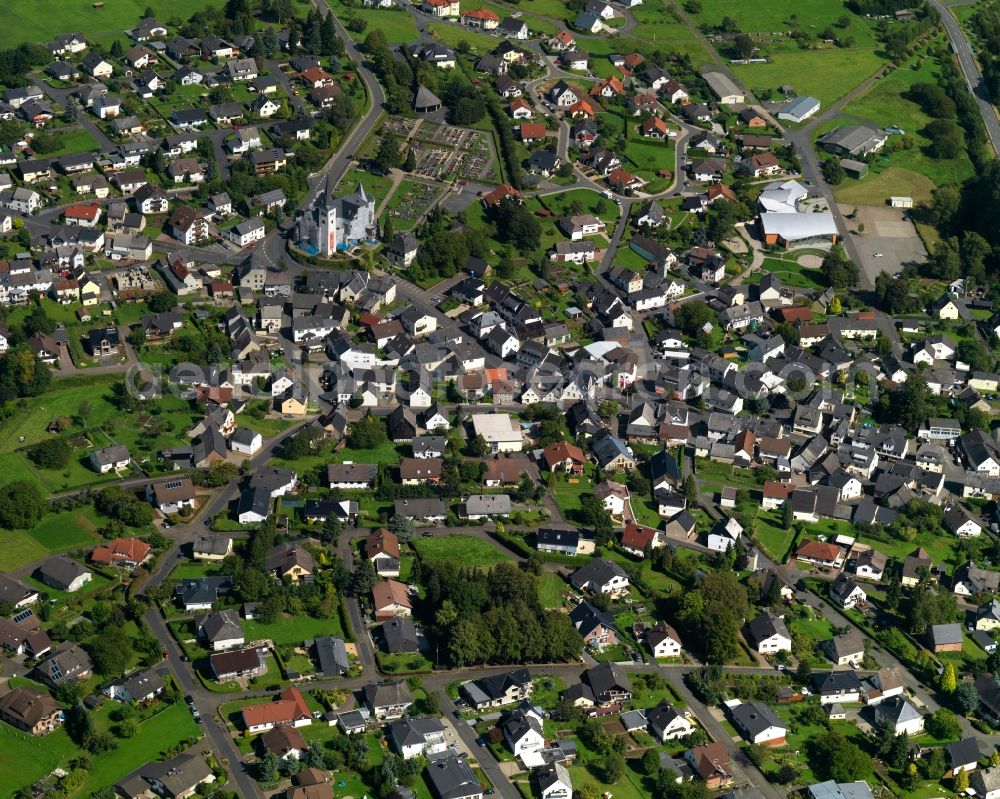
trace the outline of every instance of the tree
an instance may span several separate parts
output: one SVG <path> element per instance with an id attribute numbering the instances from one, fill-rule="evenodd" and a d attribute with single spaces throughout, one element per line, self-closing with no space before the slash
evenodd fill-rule
<path id="1" fill-rule="evenodd" d="M 279 775 L 279 759 L 275 753 L 268 751 L 257 761 L 257 771 L 259 781 L 263 783 L 273 783 L 277 782 Z"/>
<path id="2" fill-rule="evenodd" d="M 939 679 L 939 689 L 946 694 L 951 694 L 955 691 L 957 684 L 956 670 L 952 661 L 946 661 Z M 949 736 L 939 735 L 932 733 L 936 738 L 944 738 Z M 939 711 L 943 713 L 948 711 Z M 930 717 L 927 722 L 930 723 Z"/>
<path id="3" fill-rule="evenodd" d="M 369 412 L 366 416 L 351 426 L 347 442 L 352 449 L 374 449 L 388 440 L 384 423 L 380 418 L 374 417 Z"/>
<path id="4" fill-rule="evenodd" d="M 926 728 L 930 735 L 940 740 L 956 740 L 961 737 L 962 731 L 958 720 L 952 711 L 945 708 L 940 708 L 926 718 Z M 948 661 L 947 665 L 952 665 L 952 661 Z M 948 693 L 954 693 L 954 689 Z M 954 667 L 951 672 L 954 674 Z"/>
<path id="5" fill-rule="evenodd" d="M 406 516 L 398 514 L 394 514 L 389 520 L 387 525 L 388 529 L 398 537 L 400 543 L 408 543 L 413 539 L 415 532 L 415 525 L 412 519 Z"/>
<path id="6" fill-rule="evenodd" d="M 649 748 L 643 755 L 641 761 L 642 772 L 650 776 L 654 776 L 659 773 L 660 769 L 659 754 L 655 748 Z"/>
<path id="7" fill-rule="evenodd" d="M 395 168 L 402 166 L 403 160 L 401 141 L 398 135 L 388 131 L 384 131 L 375 156 L 372 162 L 380 172 L 386 173 Z"/>
<path id="8" fill-rule="evenodd" d="M 626 766 L 623 756 L 617 752 L 612 752 L 605 756 L 603 771 L 604 782 L 611 784 L 618 782 L 624 775 Z"/>
<path id="9" fill-rule="evenodd" d="M 825 181 L 831 185 L 838 185 L 843 182 L 846 176 L 845 172 L 839 161 L 835 159 L 828 159 L 822 163 L 822 171 Z"/>
<path id="10" fill-rule="evenodd" d="M 839 297 L 834 296 L 829 306 L 829 310 L 830 314 L 836 316 L 842 314 L 842 305 Z"/>
<path id="11" fill-rule="evenodd" d="M 969 777 L 967 771 L 962 770 L 957 772 L 954 777 L 953 786 L 953 791 L 957 794 L 963 794 L 969 789 Z"/>
<path id="12" fill-rule="evenodd" d="M 497 234 L 501 241 L 512 244 L 520 251 L 531 251 L 537 249 L 540 243 L 541 231 L 541 225 L 537 218 L 522 204 L 513 199 L 507 198 L 494 210 L 493 215 L 497 230 Z"/>
<path id="13" fill-rule="evenodd" d="M 152 522 L 153 516 L 152 508 L 134 494 L 118 486 L 110 486 L 101 490 L 96 496 L 94 502 L 95 509 L 103 515 L 116 520 L 129 527 L 142 527 Z"/>
<path id="14" fill-rule="evenodd" d="M 747 59 L 753 54 L 753 43 L 749 35 L 742 33 L 738 33 L 733 39 L 732 47 L 734 55 L 738 59 Z"/>
<path id="15" fill-rule="evenodd" d="M 930 415 L 934 407 L 933 398 L 925 378 L 920 372 L 910 373 L 906 381 L 901 385 L 880 395 L 880 416 L 885 419 L 891 419 L 905 428 L 911 435 L 915 435 L 917 430 Z"/>
<path id="16" fill-rule="evenodd" d="M 96 671 L 106 677 L 116 677 L 122 674 L 129 665 L 131 653 L 131 645 L 128 637 L 120 626 L 108 625 L 102 631 L 87 647 Z"/>
<path id="17" fill-rule="evenodd" d="M 786 530 L 790 530 L 794 519 L 794 514 L 790 500 L 786 500 L 782 508 L 782 527 Z"/>
<path id="18" fill-rule="evenodd" d="M 391 217 L 387 216 L 382 226 L 382 242 L 387 244 L 392 242 L 392 241 L 395 236 L 394 224 Z"/>
<path id="19" fill-rule="evenodd" d="M 343 525 L 339 518 L 336 514 L 331 513 L 323 523 L 322 532 L 322 539 L 326 542 L 333 542 L 337 540 L 343 529 Z"/>
<path id="20" fill-rule="evenodd" d="M 675 322 L 680 330 L 687 335 L 694 337 L 698 335 L 706 323 L 716 324 L 718 318 L 717 314 L 706 302 L 699 300 L 693 300 L 682 305 L 674 312 Z"/>
<path id="21" fill-rule="evenodd" d="M 474 438 L 469 441 L 468 447 L 470 454 L 474 457 L 482 457 L 489 453 L 489 446 L 481 434 L 477 434 Z"/>
<path id="22" fill-rule="evenodd" d="M 37 525 L 41 518 L 48 510 L 48 506 L 39 489 L 35 483 L 21 480 L 7 484 L 0 492 L 0 527 L 8 529 L 30 529 Z"/>
<path id="23" fill-rule="evenodd" d="M 952 159 L 957 157 L 964 151 L 964 138 L 961 130 L 953 120 L 947 119 L 934 119 L 923 130 L 924 135 L 931 140 L 930 153 L 935 157 L 941 159 Z"/>
<path id="24" fill-rule="evenodd" d="M 955 691 L 952 696 L 957 710 L 965 715 L 970 715 L 976 712 L 980 703 L 979 695 L 973 682 L 969 681 L 963 681 L 957 686 Z"/>
<path id="25" fill-rule="evenodd" d="M 823 259 L 821 266 L 821 271 L 833 289 L 845 289 L 852 288 L 857 284 L 860 272 L 858 268 L 847 255 L 842 245 L 837 244 L 830 249 Z"/>
<path id="26" fill-rule="evenodd" d="M 37 466 L 47 469 L 63 469 L 69 463 L 72 453 L 72 449 L 64 438 L 53 438 L 38 443 L 30 447 L 27 452 L 28 456 Z"/>
<path id="27" fill-rule="evenodd" d="M 363 597 L 370 593 L 375 584 L 379 581 L 373 563 L 366 558 L 360 561 L 353 574 L 351 580 L 351 592 L 358 597 Z"/>
<path id="28" fill-rule="evenodd" d="M 50 318 L 44 308 L 39 305 L 35 305 L 30 311 L 23 323 L 23 327 L 25 336 L 29 337 L 38 332 L 46 334 L 52 334 L 56 328 L 56 322 Z"/>
<path id="29" fill-rule="evenodd" d="M 830 731 L 813 738 L 808 745 L 811 754 L 810 761 L 814 773 L 822 779 L 829 779 L 839 782 L 850 782 L 860 779 L 870 771 L 871 765 L 870 757 L 842 734 L 836 731 Z"/>

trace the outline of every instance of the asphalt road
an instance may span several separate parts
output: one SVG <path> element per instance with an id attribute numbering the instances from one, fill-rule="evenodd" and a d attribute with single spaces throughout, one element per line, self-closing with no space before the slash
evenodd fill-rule
<path id="1" fill-rule="evenodd" d="M 973 55 L 966 35 L 958 22 L 945 5 L 938 0 L 931 0 L 931 4 L 939 11 L 943 24 L 951 42 L 952 48 L 968 86 L 979 108 L 995 153 L 1000 153 L 1000 127 L 995 108 L 989 100 L 979 67 Z"/>

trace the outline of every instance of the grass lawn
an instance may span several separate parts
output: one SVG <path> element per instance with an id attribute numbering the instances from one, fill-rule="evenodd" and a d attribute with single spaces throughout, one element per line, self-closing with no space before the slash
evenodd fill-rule
<path id="1" fill-rule="evenodd" d="M 893 166 L 877 172 L 873 169 L 861 180 L 847 179 L 833 190 L 838 203 L 871 206 L 884 206 L 888 197 L 900 195 L 912 197 L 915 203 L 929 201 L 935 184 L 930 178 L 909 169 Z"/>
<path id="2" fill-rule="evenodd" d="M 379 653 L 378 658 L 382 671 L 388 673 L 427 672 L 433 670 L 433 664 L 429 659 L 418 653 L 407 653 L 395 654 Z"/>
<path id="3" fill-rule="evenodd" d="M 405 455 L 409 456 L 411 452 L 409 445 L 399 448 L 391 441 L 386 441 L 373 449 L 354 449 L 346 447 L 338 451 L 334 456 L 333 461 L 337 463 L 348 461 L 356 463 L 379 464 L 397 464 L 403 456 L 402 452 L 405 448 Z"/>
<path id="4" fill-rule="evenodd" d="M 787 31 L 796 27 L 807 29 L 812 26 L 820 30 L 833 23 L 843 14 L 847 13 L 851 25 L 841 34 L 854 36 L 859 46 L 875 45 L 875 38 L 872 30 L 863 18 L 849 13 L 839 0 L 805 0 L 792 6 L 768 3 L 764 0 L 701 0 L 702 10 L 694 17 L 698 22 L 717 26 L 725 15 L 733 19 L 742 32 L 767 34 L 774 31 Z"/>
<path id="5" fill-rule="evenodd" d="M 59 131 L 59 135 L 60 146 L 55 150 L 47 154 L 50 158 L 71 153 L 90 152 L 98 149 L 97 141 L 83 128 Z"/>
<path id="6" fill-rule="evenodd" d="M 497 38 L 488 34 L 477 32 L 456 24 L 442 23 L 430 23 L 426 25 L 426 30 L 433 38 L 450 47 L 457 47 L 462 40 L 469 44 L 471 54 L 484 54 L 497 46 Z"/>
<path id="7" fill-rule="evenodd" d="M 816 269 L 809 269 L 803 267 L 795 261 L 769 257 L 764 259 L 762 266 L 763 270 L 777 276 L 787 285 L 803 288 L 822 290 L 825 286 L 816 278 L 821 278 L 820 270 Z"/>
<path id="8" fill-rule="evenodd" d="M 243 621 L 243 627 L 247 640 L 270 639 L 277 644 L 300 644 L 304 641 L 319 636 L 329 635 L 344 638 L 344 632 L 339 618 L 335 613 L 331 618 L 317 619 L 302 615 L 281 618 L 272 624 L 265 624 L 255 620 Z"/>
<path id="9" fill-rule="evenodd" d="M 482 539 L 462 534 L 451 534 L 449 535 L 415 539 L 411 544 L 423 560 L 453 562 L 464 566 L 473 565 L 480 567 L 489 567 L 507 561 L 508 557 L 495 545 Z"/>
<path id="10" fill-rule="evenodd" d="M 669 141 L 660 143 L 640 138 L 630 138 L 623 153 L 643 179 L 652 180 L 660 169 L 667 169 L 671 172 L 675 171 L 676 163 L 675 148 Z"/>
<path id="11" fill-rule="evenodd" d="M 187 706 L 182 702 L 168 708 L 156 716 L 141 723 L 138 734 L 111 752 L 93 757 L 93 765 L 82 793 L 87 794 L 113 782 L 148 761 L 159 759 L 162 752 L 175 747 L 184 740 L 201 738 L 201 729 L 194 721 Z"/>
<path id="12" fill-rule="evenodd" d="M 388 194 L 392 181 L 390 176 L 377 176 L 361 169 L 353 169 L 347 172 L 336 188 L 337 195 L 341 196 L 355 191 L 359 184 L 363 185 L 369 195 L 373 197 L 377 206 Z"/>
<path id="13" fill-rule="evenodd" d="M 578 202 L 583 209 L 585 213 L 592 213 L 604 221 L 610 229 L 618 219 L 620 208 L 616 203 L 604 197 L 598 192 L 587 189 L 572 189 L 567 191 L 543 197 L 542 201 L 545 207 L 558 217 L 571 215 L 573 202 Z"/>
<path id="14" fill-rule="evenodd" d="M 790 625 L 791 632 L 801 634 L 815 642 L 819 642 L 827 640 L 832 637 L 832 625 L 824 618 L 809 619 L 803 618 L 793 620 Z"/>
<path id="15" fill-rule="evenodd" d="M 784 50 L 773 53 L 773 62 L 765 64 L 731 65 L 738 79 L 752 91 L 769 88 L 776 92 L 783 85 L 791 85 L 799 95 L 807 94 L 816 97 L 824 105 L 828 105 L 838 99 L 873 74 L 884 63 L 871 49 L 838 49 L 833 47 L 814 51 Z"/>
<path id="16" fill-rule="evenodd" d="M 0 782 L 0 797 L 10 797 L 21 787 L 28 786 L 60 765 L 65 765 L 67 760 L 79 751 L 62 727 L 41 739 L 19 731 L 7 724 L 0 724 L 0 775 L 4 775 Z"/>
<path id="17" fill-rule="evenodd" d="M 112 0 L 97 10 L 91 0 L 7 0 L 3 9 L 7 21 L 0 32 L 0 48 L 12 48 L 23 42 L 43 43 L 66 31 L 78 31 L 93 39 L 109 41 L 117 37 L 125 38 L 123 31 L 134 26 L 142 17 L 145 8 L 151 6 L 159 18 L 165 21 L 169 18 L 178 17 L 186 20 L 194 13 L 208 6 L 222 7 L 224 0 Z"/>
<path id="18" fill-rule="evenodd" d="M 220 573 L 221 568 L 219 562 L 199 561 L 190 561 L 181 563 L 170 572 L 170 580 L 177 580 L 190 579 L 216 575 Z"/>
<path id="19" fill-rule="evenodd" d="M 565 478 L 561 478 L 552 483 L 550 487 L 559 509 L 568 520 L 572 520 L 580 509 L 582 496 L 592 494 L 594 485 L 591 475 L 586 475 L 574 483 Z"/>
<path id="20" fill-rule="evenodd" d="M 550 572 L 543 572 L 538 579 L 538 588 L 539 600 L 543 608 L 549 609 L 562 607 L 563 603 L 562 597 L 563 592 L 567 590 L 567 584 L 557 574 Z"/>
<path id="21" fill-rule="evenodd" d="M 9 571 L 55 553 L 90 545 L 97 541 L 96 530 L 100 523 L 96 514 L 91 507 L 87 506 L 65 513 L 47 515 L 34 530 L 27 531 L 13 530 L 4 532 L 4 545 L 0 551 L 0 570 Z M 4 458 L 0 458 L 1 467 Z"/>
<path id="22" fill-rule="evenodd" d="M 348 7 L 340 0 L 330 0 L 330 6 L 344 24 L 351 18 L 363 19 L 367 24 L 366 29 L 360 33 L 350 32 L 354 41 L 362 41 L 369 32 L 376 29 L 382 31 L 390 45 L 395 45 L 413 42 L 418 39 L 415 21 L 412 15 L 402 8 L 381 9 L 375 8 Z"/>
<path id="23" fill-rule="evenodd" d="M 795 534 L 794 530 L 786 530 L 782 528 L 779 513 L 758 511 L 755 528 L 755 538 L 770 557 L 780 560 L 788 550 Z"/>

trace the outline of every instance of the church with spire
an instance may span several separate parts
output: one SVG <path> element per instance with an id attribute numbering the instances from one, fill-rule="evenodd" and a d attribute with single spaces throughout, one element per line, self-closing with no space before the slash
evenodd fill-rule
<path id="1" fill-rule="evenodd" d="M 298 223 L 297 238 L 301 245 L 315 251 L 318 255 L 329 256 L 363 242 L 377 237 L 374 200 L 360 183 L 354 192 L 341 198 L 334 198 L 328 176 L 322 192 L 318 195 L 312 208 L 301 216 Z"/>

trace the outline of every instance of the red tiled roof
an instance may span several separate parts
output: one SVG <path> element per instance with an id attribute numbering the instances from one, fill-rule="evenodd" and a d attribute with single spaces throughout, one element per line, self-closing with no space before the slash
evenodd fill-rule
<path id="1" fill-rule="evenodd" d="M 96 563 L 105 563 L 109 564 L 119 562 L 141 563 L 148 555 L 151 547 L 140 539 L 134 538 L 117 538 L 107 544 L 95 547 L 91 554 L 91 560 Z"/>
<path id="2" fill-rule="evenodd" d="M 623 547 L 640 551 L 644 550 L 651 545 L 658 531 L 653 528 L 629 522 L 625 526 L 622 533 L 621 543 Z"/>
<path id="3" fill-rule="evenodd" d="M 252 706 L 243 709 L 242 714 L 244 723 L 248 728 L 268 724 L 293 724 L 296 720 L 312 717 L 302 694 L 297 689 L 289 687 L 280 692 L 276 701 Z"/>
<path id="4" fill-rule="evenodd" d="M 462 12 L 460 16 L 479 20 L 499 22 L 499 16 L 491 10 L 485 9 L 476 9 L 468 11 Z"/>
<path id="5" fill-rule="evenodd" d="M 544 124 L 540 123 L 522 123 L 520 126 L 520 135 L 522 140 L 533 139 L 540 139 L 546 137 L 546 129 Z"/>
<path id="6" fill-rule="evenodd" d="M 836 561 L 841 554 L 842 550 L 839 546 L 818 541 L 809 540 L 802 544 L 796 552 L 796 556 L 816 560 L 831 562 Z"/>

